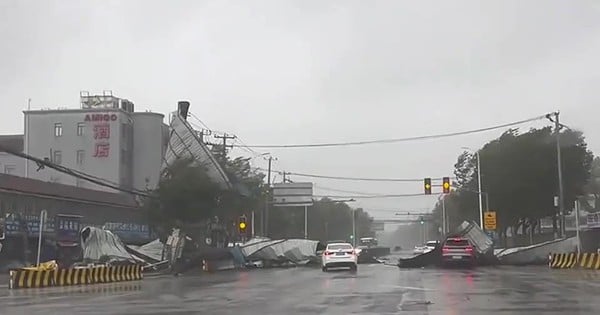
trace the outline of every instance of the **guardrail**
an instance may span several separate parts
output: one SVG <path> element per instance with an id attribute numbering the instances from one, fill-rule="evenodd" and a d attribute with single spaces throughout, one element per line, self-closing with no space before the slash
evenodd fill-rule
<path id="1" fill-rule="evenodd" d="M 32 288 L 38 288 L 58 286 L 83 285 L 139 280 L 143 279 L 142 265 L 125 265 L 123 266 L 106 266 L 80 267 L 65 269 L 46 270 L 26 269 L 10 270 L 9 289 Z"/>

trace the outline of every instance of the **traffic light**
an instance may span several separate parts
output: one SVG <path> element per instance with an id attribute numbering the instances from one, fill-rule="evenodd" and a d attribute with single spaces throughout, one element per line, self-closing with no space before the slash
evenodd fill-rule
<path id="1" fill-rule="evenodd" d="M 424 223 L 424 217 L 422 216 L 420 216 L 420 224 L 423 225 Z"/>
<path id="2" fill-rule="evenodd" d="M 449 177 L 443 177 L 443 183 L 442 185 L 443 189 L 443 193 L 446 194 L 450 193 L 450 190 L 451 186 Z"/>
<path id="3" fill-rule="evenodd" d="M 430 195 L 431 193 L 431 178 L 425 178 L 424 181 L 424 190 L 426 195 Z"/>
<path id="4" fill-rule="evenodd" d="M 245 215 L 241 215 L 243 216 L 240 216 L 238 224 L 238 229 L 240 234 L 246 234 L 247 224 L 247 219 Z"/>

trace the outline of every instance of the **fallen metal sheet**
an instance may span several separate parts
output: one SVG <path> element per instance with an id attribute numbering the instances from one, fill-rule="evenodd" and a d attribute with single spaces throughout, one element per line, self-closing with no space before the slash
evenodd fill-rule
<path id="1" fill-rule="evenodd" d="M 501 264 L 506 265 L 544 265 L 548 263 L 548 258 L 550 253 L 562 252 L 567 253 L 575 251 L 577 242 L 575 237 L 566 239 L 554 240 L 524 247 L 506 249 L 498 254 L 497 257 Z"/>
<path id="2" fill-rule="evenodd" d="M 398 263 L 398 267 L 403 268 L 418 268 L 432 266 L 437 266 L 441 264 L 441 247 L 438 246 L 434 249 L 426 253 L 422 254 L 409 258 L 403 258 L 399 259 Z"/>
<path id="3" fill-rule="evenodd" d="M 193 160 L 196 164 L 205 168 L 208 176 L 213 182 L 217 184 L 223 189 L 231 189 L 232 185 L 228 177 L 210 150 L 203 141 L 199 138 L 197 133 L 186 120 L 174 112 L 170 126 L 170 133 L 168 145 L 163 162 L 162 171 L 174 163 L 179 159 L 189 158 Z"/>
<path id="4" fill-rule="evenodd" d="M 469 239 L 476 249 L 479 254 L 482 255 L 488 254 L 493 251 L 493 241 L 478 225 L 473 222 L 464 221 L 458 228 L 458 231 L 457 235 Z"/>
<path id="5" fill-rule="evenodd" d="M 143 258 L 148 258 L 154 261 L 153 263 L 160 262 L 163 258 L 164 244 L 158 239 L 141 246 L 127 245 L 127 250 L 134 255 Z"/>
<path id="6" fill-rule="evenodd" d="M 316 253 L 319 242 L 314 240 L 294 239 L 271 240 L 263 238 L 253 239 L 241 246 L 242 253 L 248 261 L 260 260 L 265 261 L 287 261 L 299 264 L 305 264 L 318 258 Z"/>
<path id="7" fill-rule="evenodd" d="M 138 262 L 143 262 L 143 260 L 129 253 L 120 238 L 110 231 L 88 226 L 81 230 L 81 243 L 83 254 L 83 258 L 84 262 L 129 262 L 133 263 Z"/>

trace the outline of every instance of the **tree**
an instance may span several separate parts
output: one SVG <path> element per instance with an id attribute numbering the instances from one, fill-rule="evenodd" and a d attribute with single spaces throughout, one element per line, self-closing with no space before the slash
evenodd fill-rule
<path id="1" fill-rule="evenodd" d="M 264 207 L 268 188 L 264 181 L 264 174 L 251 169 L 250 158 L 240 157 L 232 159 L 221 154 L 218 161 L 233 185 L 232 190 L 223 190 L 211 181 L 203 167 L 199 166 L 191 160 L 179 160 L 168 168 L 165 177 L 160 180 L 158 187 L 146 203 L 152 225 L 165 235 L 173 226 L 193 225 L 218 215 L 220 222 L 226 224 L 229 235 L 236 235 L 235 221 L 242 213 L 248 217 L 255 211 L 255 228 L 259 230 L 258 223 L 262 221 L 260 216 Z M 357 235 L 362 236 L 370 235 L 372 218 L 361 209 L 352 209 L 346 203 L 334 201 L 326 198 L 316 202 L 309 209 L 308 215 L 309 225 L 309 237 L 325 240 L 329 237 L 347 239 L 351 233 L 353 210 L 356 216 Z M 277 207 L 271 209 L 269 219 L 269 230 L 271 238 L 304 238 L 304 209 L 300 207 Z M 214 152 L 221 152 L 217 148 Z"/>
<path id="2" fill-rule="evenodd" d="M 556 138 L 550 127 L 538 129 L 532 129 L 520 135 L 517 129 L 510 129 L 498 138 L 487 143 L 479 152 L 481 159 L 482 190 L 489 195 L 490 208 L 497 211 L 497 219 L 500 232 L 505 232 L 508 227 L 517 227 L 530 224 L 535 225 L 542 217 L 555 217 L 557 210 L 553 205 L 554 196 L 558 195 L 556 148 Z M 590 174 L 592 158 L 592 154 L 587 148 L 583 134 L 577 131 L 568 130 L 561 133 L 561 144 L 565 206 L 568 212 L 575 198 L 583 193 Z M 458 212 L 461 218 L 468 219 L 478 218 L 477 179 L 476 157 L 465 152 L 460 155 L 455 166 L 458 188 L 452 197 L 456 204 L 446 208 L 452 212 Z"/>
<path id="3" fill-rule="evenodd" d="M 216 214 L 220 198 L 224 193 L 219 186 L 212 182 L 208 176 L 204 168 L 193 163 L 189 158 L 175 161 L 166 171 L 166 174 L 160 181 L 157 189 L 151 193 L 151 197 L 147 200 L 146 207 L 148 211 L 151 224 L 162 233 L 168 232 L 172 227 L 182 225 L 183 222 L 189 223 L 198 222 L 210 218 Z"/>
<path id="4" fill-rule="evenodd" d="M 328 198 L 324 198 L 314 202 L 313 206 L 308 207 L 308 213 L 307 217 L 309 238 L 323 241 L 334 240 L 345 240 L 349 241 L 352 234 L 352 215 L 355 214 L 356 230 L 356 238 L 361 237 L 372 236 L 371 226 L 373 219 L 361 208 L 353 209 L 347 203 L 335 201 Z M 271 211 L 270 236 L 273 238 L 304 238 L 304 207 L 276 207 Z"/>
<path id="5" fill-rule="evenodd" d="M 590 204 L 586 199 L 582 200 L 585 210 L 592 212 L 596 212 L 600 211 L 600 157 L 596 157 L 593 159 L 590 179 L 588 183 L 585 188 L 585 192 L 593 196 L 594 198 L 594 204 Z"/>

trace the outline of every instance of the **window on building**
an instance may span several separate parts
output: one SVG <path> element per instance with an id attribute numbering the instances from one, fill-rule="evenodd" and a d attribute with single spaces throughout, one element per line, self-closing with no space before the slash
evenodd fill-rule
<path id="1" fill-rule="evenodd" d="M 84 134 L 85 123 L 78 123 L 77 126 L 77 135 L 79 136 L 83 136 Z"/>
<path id="2" fill-rule="evenodd" d="M 57 150 L 53 152 L 53 158 L 52 162 L 55 164 L 59 165 L 62 164 L 62 152 L 58 150 Z"/>
<path id="3" fill-rule="evenodd" d="M 78 150 L 76 153 L 76 159 L 77 165 L 83 165 L 84 163 L 85 155 L 85 151 L 83 150 Z"/>
<path id="4" fill-rule="evenodd" d="M 54 133 L 55 137 L 61 137 L 63 133 L 63 130 L 62 123 L 55 123 L 54 126 Z"/>
<path id="5" fill-rule="evenodd" d="M 16 172 L 16 166 L 14 165 L 5 165 L 4 169 L 4 173 L 10 175 L 14 175 Z"/>

